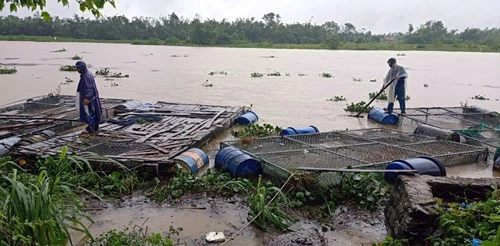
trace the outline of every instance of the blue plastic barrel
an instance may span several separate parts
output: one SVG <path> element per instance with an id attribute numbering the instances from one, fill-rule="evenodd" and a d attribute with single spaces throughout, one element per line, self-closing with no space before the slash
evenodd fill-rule
<path id="1" fill-rule="evenodd" d="M 257 114 L 252 111 L 248 111 L 246 112 L 236 119 L 235 123 L 241 125 L 247 125 L 255 122 L 258 121 L 258 117 Z"/>
<path id="2" fill-rule="evenodd" d="M 229 159 L 228 164 L 226 170 L 233 178 L 237 177 L 250 178 L 255 178 L 263 173 L 262 167 L 260 163 L 247 154 L 241 152 L 240 154 L 236 155 Z"/>
<path id="3" fill-rule="evenodd" d="M 417 170 L 418 174 L 422 175 L 439 176 L 446 176 L 446 171 L 445 167 L 439 160 L 429 157 L 420 157 L 416 158 L 411 158 L 404 160 L 396 160 L 390 163 L 386 168 L 386 170 Z M 393 182 L 396 178 L 399 173 L 391 172 L 385 172 L 384 179 L 389 182 Z"/>
<path id="4" fill-rule="evenodd" d="M 241 151 L 240 150 L 236 148 L 231 146 L 227 146 L 222 149 L 219 150 L 215 157 L 215 161 L 214 166 L 217 170 L 224 171 L 226 170 L 228 163 L 228 158 L 232 157 L 232 155 L 241 153 Z"/>
<path id="5" fill-rule="evenodd" d="M 397 125 L 399 120 L 399 119 L 396 115 L 392 114 L 386 114 L 383 109 L 379 108 L 374 108 L 369 112 L 368 117 L 368 119 L 371 119 L 379 123 L 384 124 Z"/>
<path id="6" fill-rule="evenodd" d="M 221 171 L 225 171 L 229 173 L 233 177 L 239 177 L 250 178 L 257 177 L 263 173 L 262 167 L 260 163 L 254 159 L 249 155 L 234 147 L 229 146 L 222 149 L 216 154 L 215 163 L 215 168 Z"/>
<path id="7" fill-rule="evenodd" d="M 205 166 L 209 164 L 209 160 L 207 155 L 203 150 L 195 148 L 191 148 L 173 159 L 175 163 L 176 163 L 182 166 L 182 172 L 184 172 L 192 174 L 196 174 L 201 169 Z"/>
<path id="8" fill-rule="evenodd" d="M 319 131 L 320 130 L 316 127 L 312 125 L 311 125 L 307 127 L 299 127 L 293 128 L 295 127 L 289 127 L 280 131 L 280 135 L 292 135 L 301 134 L 318 133 Z"/>

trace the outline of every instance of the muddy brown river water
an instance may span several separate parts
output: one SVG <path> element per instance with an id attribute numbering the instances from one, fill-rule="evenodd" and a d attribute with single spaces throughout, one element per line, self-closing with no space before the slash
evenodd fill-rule
<path id="1" fill-rule="evenodd" d="M 368 94 L 379 90 L 388 67 L 386 62 L 389 57 L 394 57 L 409 73 L 407 94 L 412 98 L 407 102 L 407 107 L 475 105 L 495 111 L 500 110 L 500 53 L 436 52 L 405 51 L 403 56 L 397 56 L 398 51 L 281 50 L 271 49 L 146 46 L 122 44 L 16 42 L 0 42 L 0 66 L 16 67 L 18 73 L 11 75 L 0 75 L 0 105 L 35 96 L 58 92 L 74 96 L 79 75 L 75 72 L 60 72 L 59 68 L 64 65 L 73 65 L 72 56 L 79 55 L 91 66 L 91 71 L 107 68 L 112 72 L 128 74 L 129 78 L 107 80 L 102 77 L 96 78 L 101 97 L 137 99 L 145 103 L 160 101 L 238 106 L 251 106 L 260 118 L 259 123 L 267 123 L 283 127 L 313 125 L 323 131 L 380 127 L 364 118 L 347 117 L 343 109 L 347 103 L 369 100 Z M 96 222 L 90 229 L 96 234 L 109 229 L 120 229 L 132 222 L 139 225 L 148 217 L 147 224 L 151 231 L 168 231 L 168 225 L 180 226 L 184 228 L 179 237 L 188 245 L 204 245 L 203 235 L 209 231 L 219 231 L 236 232 L 246 223 L 246 208 L 237 204 L 215 203 L 220 208 L 216 211 L 210 208 L 214 203 L 198 201 L 209 208 L 205 210 L 179 209 L 154 207 L 133 196 L 120 207 L 112 207 L 95 214 Z M 322 234 L 326 241 L 315 240 L 313 245 L 360 245 L 383 240 L 386 233 L 379 220 L 366 221 L 366 215 L 364 220 L 354 222 L 334 231 Z M 272 241 L 260 236 L 255 229 L 249 228 L 227 245 L 300 245 L 290 241 L 301 237 L 318 238 L 315 225 L 302 225 L 296 231 L 306 230 L 305 235 L 293 234 L 282 240 Z M 495 176 L 489 167 L 466 166 L 449 168 L 448 174 L 452 176 L 479 177 Z M 223 136 L 210 144 L 207 148 L 213 154 Z M 346 102 L 326 101 L 336 96 L 345 96 Z M 490 100 L 472 100 L 475 95 L 482 95 Z M 259 78 L 253 78 L 249 75 L 254 72 L 265 74 Z M 385 107 L 385 101 L 375 101 L 374 106 Z M 322 78 L 321 73 L 331 73 L 332 78 Z M 278 71 L 282 76 L 265 76 Z M 51 52 L 65 48 L 67 52 Z M 67 77 L 75 82 L 65 83 Z M 214 85 L 205 88 L 204 83 Z"/>

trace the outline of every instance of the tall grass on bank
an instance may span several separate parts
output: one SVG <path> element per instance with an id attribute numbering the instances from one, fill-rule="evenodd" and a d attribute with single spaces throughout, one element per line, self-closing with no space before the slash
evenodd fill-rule
<path id="1" fill-rule="evenodd" d="M 70 229 L 84 233 L 88 236 L 92 237 L 90 233 L 82 221 L 82 219 L 92 220 L 82 209 L 82 204 L 79 198 L 68 185 L 61 181 L 61 176 L 50 177 L 47 170 L 43 170 L 37 175 L 29 174 L 12 167 L 9 174 L 3 177 L 1 181 L 0 195 L 2 208 L 0 212 L 0 244 L 5 245 L 64 245 L 68 243 L 72 243 L 70 236 Z M 10 161 L 3 159 L 1 166 L 5 167 Z"/>

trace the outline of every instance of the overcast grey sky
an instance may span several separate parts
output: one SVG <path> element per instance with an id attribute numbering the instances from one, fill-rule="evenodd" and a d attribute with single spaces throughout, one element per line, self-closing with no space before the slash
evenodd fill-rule
<path id="1" fill-rule="evenodd" d="M 191 20 L 198 14 L 202 20 L 209 19 L 221 20 L 225 17 L 229 22 L 241 17 L 255 17 L 260 20 L 265 13 L 273 12 L 281 16 L 283 22 L 288 23 L 298 22 L 303 23 L 310 21 L 317 24 L 322 24 L 327 21 L 335 21 L 341 24 L 348 22 L 352 23 L 360 30 L 364 28 L 374 33 L 407 32 L 409 22 L 417 27 L 429 20 L 441 20 L 450 29 L 457 29 L 461 31 L 467 27 L 490 28 L 500 28 L 500 0 L 346 0 L 195 0 L 116 0 L 116 9 L 109 5 L 102 11 L 105 16 L 124 15 L 130 18 L 140 16 L 157 18 L 174 12 L 180 17 Z M 70 17 L 76 13 L 81 14 L 78 10 L 78 6 L 75 0 L 69 0 L 70 7 L 66 8 L 59 5 L 56 0 L 49 0 L 47 9 L 53 16 Z M 33 14 L 26 10 L 19 10 L 15 15 L 22 17 Z M 10 14 L 8 5 L 0 14 L 5 15 Z M 87 12 L 84 17 L 92 17 Z"/>

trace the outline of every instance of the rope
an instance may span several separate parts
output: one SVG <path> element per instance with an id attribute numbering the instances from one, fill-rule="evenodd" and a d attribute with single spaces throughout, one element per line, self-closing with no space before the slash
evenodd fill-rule
<path id="1" fill-rule="evenodd" d="M 253 221 L 257 219 L 263 211 L 265 209 L 263 209 L 250 221 L 242 228 L 229 238 L 219 245 L 220 246 L 225 244 L 230 241 L 236 236 L 249 226 Z M 281 186 L 280 191 L 283 191 L 284 188 L 288 183 L 294 175 L 296 173 L 292 173 L 288 178 L 285 183 Z M 278 191 L 267 204 L 266 204 L 264 208 L 267 208 L 277 197 L 280 193 Z"/>

